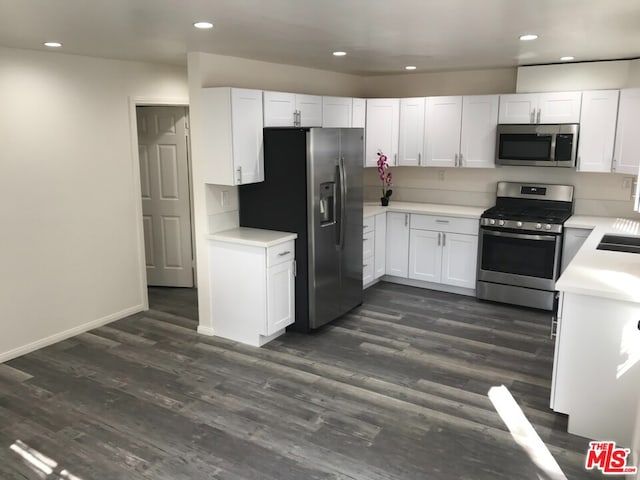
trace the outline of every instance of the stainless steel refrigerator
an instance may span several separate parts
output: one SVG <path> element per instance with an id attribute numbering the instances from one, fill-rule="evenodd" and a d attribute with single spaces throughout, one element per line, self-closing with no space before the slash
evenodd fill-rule
<path id="1" fill-rule="evenodd" d="M 297 232 L 296 257 L 297 272 L 295 284 L 295 323 L 289 328 L 298 331 L 308 331 L 319 327 L 341 316 L 362 303 L 362 181 L 364 154 L 363 137 L 365 132 L 360 128 L 264 128 L 264 162 L 265 182 L 239 186 L 240 226 Z"/>

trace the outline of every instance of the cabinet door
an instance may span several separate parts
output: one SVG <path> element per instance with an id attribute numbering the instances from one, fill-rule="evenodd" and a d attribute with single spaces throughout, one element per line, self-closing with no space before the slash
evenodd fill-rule
<path id="1" fill-rule="evenodd" d="M 366 133 L 365 166 L 376 166 L 378 158 L 377 152 L 382 151 L 388 158 L 389 165 L 396 165 L 398 149 L 399 121 L 399 99 L 369 99 L 366 103 Z"/>
<path id="2" fill-rule="evenodd" d="M 443 235 L 441 232 L 410 229 L 410 236 L 409 261 L 409 278 L 424 281 L 435 282 L 439 283 L 441 281 L 442 251 L 441 244 Z"/>
<path id="3" fill-rule="evenodd" d="M 293 261 L 288 261 L 272 266 L 267 269 L 267 323 L 264 335 L 271 335 L 294 322 L 294 284 Z"/>
<path id="4" fill-rule="evenodd" d="M 263 113 L 262 90 L 232 89 L 231 93 L 232 115 L 232 140 L 234 171 L 234 185 L 264 181 L 263 142 Z"/>
<path id="5" fill-rule="evenodd" d="M 498 122 L 501 124 L 521 124 L 536 123 L 536 116 L 538 105 L 538 94 L 510 94 L 508 95 L 500 95 L 499 104 L 499 118 Z"/>
<path id="6" fill-rule="evenodd" d="M 321 127 L 323 119 L 322 104 L 322 97 L 320 96 L 296 94 L 295 99 L 296 109 L 299 113 L 300 127 Z"/>
<path id="7" fill-rule="evenodd" d="M 352 122 L 351 126 L 354 128 L 365 128 L 366 120 L 366 100 L 359 98 L 352 98 Z"/>
<path id="8" fill-rule="evenodd" d="M 351 98 L 343 97 L 327 97 L 323 97 L 322 126 L 328 128 L 347 128 L 351 127 L 352 121 L 352 115 L 353 103 Z"/>
<path id="9" fill-rule="evenodd" d="M 375 231 L 371 231 L 363 234 L 363 258 L 372 257 L 372 259 L 374 255 L 375 241 Z"/>
<path id="10" fill-rule="evenodd" d="M 478 237 L 474 235 L 470 235 L 451 233 L 443 233 L 442 244 L 443 244 L 442 259 L 442 274 L 441 283 L 449 285 L 473 289 L 475 289 L 476 280 Z"/>
<path id="11" fill-rule="evenodd" d="M 568 432 L 591 438 L 605 438 L 626 446 L 631 446 L 637 407 L 640 400 L 640 364 L 637 359 L 640 348 L 640 330 L 637 325 L 640 314 L 640 304 L 630 302 L 565 293 L 558 350 L 555 389 L 555 402 L 563 412 L 569 414 Z"/>
<path id="12" fill-rule="evenodd" d="M 578 152 L 578 171 L 587 172 L 611 172 L 612 164 L 619 94 L 619 90 L 599 90 L 597 91 L 587 91 L 583 93 L 580 120 L 580 126 Z"/>
<path id="13" fill-rule="evenodd" d="M 540 93 L 538 105 L 537 123 L 549 124 L 560 123 L 580 123 L 580 113 L 582 92 L 551 92 L 549 93 Z"/>
<path id="14" fill-rule="evenodd" d="M 425 98 L 405 98 L 400 100 L 400 117 L 399 144 L 398 165 L 411 166 L 417 166 L 421 164 L 423 155 L 424 133 L 425 103 Z"/>
<path id="15" fill-rule="evenodd" d="M 386 265 L 385 270 L 386 274 L 406 278 L 408 277 L 409 236 L 409 214 L 393 212 L 388 212 L 386 222 L 387 222 L 386 239 Z"/>
<path id="16" fill-rule="evenodd" d="M 460 167 L 494 168 L 495 164 L 496 130 L 498 119 L 498 111 L 499 97 L 495 95 L 482 95 L 478 96 L 463 96 L 462 121 L 460 149 Z"/>
<path id="17" fill-rule="evenodd" d="M 426 113 L 424 143 L 425 161 L 425 166 L 453 167 L 458 165 L 457 159 L 460 149 L 461 122 L 462 114 L 462 97 L 428 97 L 426 103 Z"/>
<path id="18" fill-rule="evenodd" d="M 294 126 L 294 113 L 296 109 L 296 101 L 295 94 L 282 92 L 264 91 L 264 127 Z"/>
<path id="19" fill-rule="evenodd" d="M 640 124 L 640 88 L 630 89 L 621 90 L 620 95 L 620 101 L 614 153 L 614 171 L 617 173 L 626 173 L 637 175 L 640 158 L 640 137 L 638 127 Z"/>
<path id="20" fill-rule="evenodd" d="M 385 274 L 385 263 L 386 241 L 386 220 L 387 214 L 383 213 L 375 216 L 375 229 L 374 252 L 374 277 L 379 278 Z"/>

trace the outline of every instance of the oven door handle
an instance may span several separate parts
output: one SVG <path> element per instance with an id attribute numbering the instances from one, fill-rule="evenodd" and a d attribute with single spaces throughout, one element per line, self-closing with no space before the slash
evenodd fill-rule
<path id="1" fill-rule="evenodd" d="M 481 234 L 486 235 L 497 236 L 510 238 L 525 239 L 547 241 L 556 241 L 557 236 L 549 235 L 523 234 L 517 233 L 503 232 L 483 229 Z"/>

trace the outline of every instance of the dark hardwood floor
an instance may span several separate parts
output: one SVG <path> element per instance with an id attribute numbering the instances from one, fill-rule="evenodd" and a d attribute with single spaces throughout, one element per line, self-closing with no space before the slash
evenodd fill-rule
<path id="1" fill-rule="evenodd" d="M 370 480 L 427 479 L 552 479 L 537 467 L 513 439 L 486 394 L 491 387 L 505 384 L 569 479 L 602 478 L 583 469 L 588 440 L 566 434 L 566 417 L 551 412 L 548 405 L 553 353 L 548 313 L 477 301 L 471 298 L 383 283 L 366 290 L 364 306 L 310 336 L 290 332 L 261 349 L 195 333 L 197 312 L 195 292 L 189 289 L 150 289 L 150 310 L 0 365 L 0 480 L 26 479 L 95 480 L 122 479 L 238 479 L 299 480 L 347 479 Z"/>

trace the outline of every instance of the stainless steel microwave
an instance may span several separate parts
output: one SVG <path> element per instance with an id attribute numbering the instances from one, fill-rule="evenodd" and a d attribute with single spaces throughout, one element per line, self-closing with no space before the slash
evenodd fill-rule
<path id="1" fill-rule="evenodd" d="M 579 124 L 499 124 L 497 128 L 496 165 L 540 166 L 565 167 L 575 167 L 579 128 Z"/>

